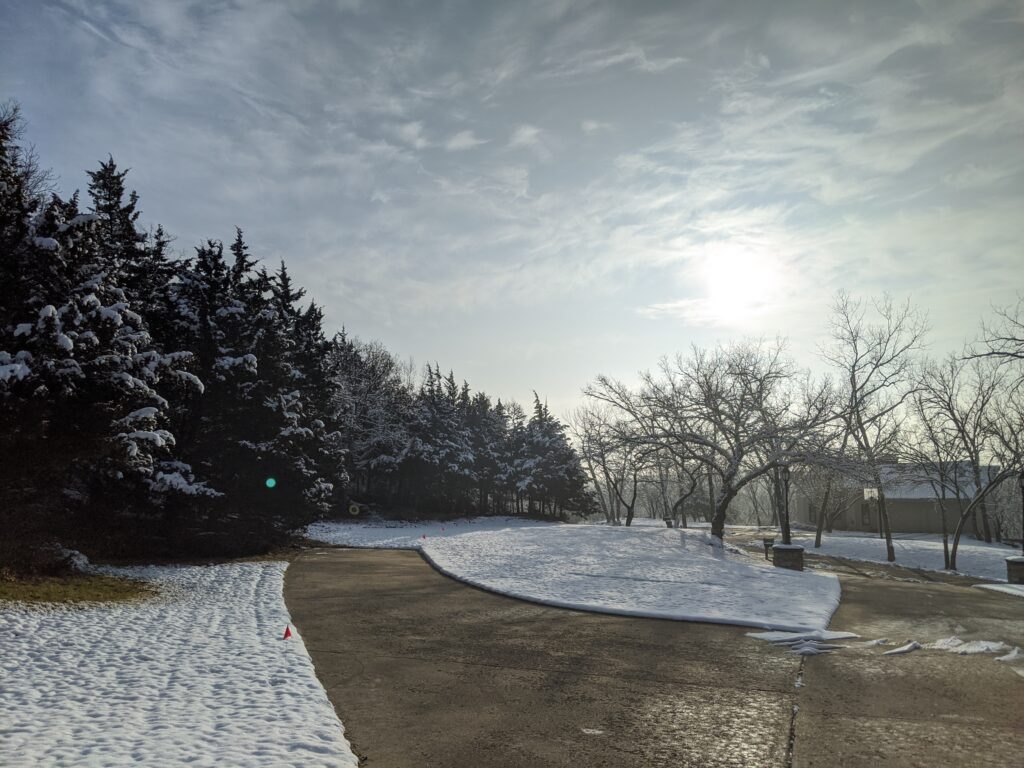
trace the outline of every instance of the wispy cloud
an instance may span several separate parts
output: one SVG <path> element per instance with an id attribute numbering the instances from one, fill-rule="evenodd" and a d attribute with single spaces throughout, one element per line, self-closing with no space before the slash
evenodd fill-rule
<path id="1" fill-rule="evenodd" d="M 422 149 L 430 145 L 423 135 L 423 125 L 421 121 L 416 121 L 399 125 L 394 128 L 394 133 L 399 140 L 416 149 Z"/>
<path id="2" fill-rule="evenodd" d="M 472 149 L 487 143 L 489 141 L 476 137 L 472 130 L 464 130 L 453 135 L 448 141 L 445 146 L 450 151 L 462 151 Z"/>
<path id="3" fill-rule="evenodd" d="M 585 119 L 581 121 L 580 126 L 582 132 L 588 135 L 593 135 L 608 131 L 612 129 L 612 124 L 607 122 L 603 122 L 592 119 Z"/>
<path id="4" fill-rule="evenodd" d="M 509 136 L 508 147 L 513 148 L 526 148 L 539 146 L 541 130 L 534 125 L 523 124 L 516 127 Z"/>
<path id="5" fill-rule="evenodd" d="M 588 50 L 577 53 L 562 61 L 549 60 L 543 74 L 548 77 L 569 78 L 596 74 L 608 69 L 621 67 L 651 74 L 661 73 L 687 62 L 687 58 L 682 56 L 667 56 L 663 57 L 651 56 L 640 46 L 628 46 L 624 48 L 614 47 L 596 50 Z"/>
<path id="6" fill-rule="evenodd" d="M 426 6 L 397 10 L 390 4 L 207 3 L 201 0 L 10 3 L 0 41 L 0 85 L 23 103 L 37 147 L 68 188 L 84 183 L 80 170 L 110 152 L 133 169 L 130 181 L 141 193 L 145 219 L 163 221 L 183 247 L 242 225 L 263 257 L 288 259 L 337 324 L 359 322 L 361 334 L 384 336 L 401 350 L 481 367 L 484 378 L 504 369 L 480 338 L 551 331 L 539 318 L 551 307 L 602 334 L 635 334 L 620 357 L 627 371 L 643 365 L 629 356 L 656 346 L 666 353 L 702 332 L 806 332 L 820 323 L 820 300 L 837 288 L 905 291 L 943 308 L 936 325 L 961 332 L 998 291 L 1012 291 L 1024 235 L 1024 163 L 1018 145 L 1024 130 L 1024 62 L 1020 8 L 997 0 L 936 6 L 869 4 L 862 10 L 819 6 L 813 14 L 783 4 L 638 6 L 626 3 L 531 0 L 508 7 L 455 6 L 441 25 Z M 608 361 L 565 342 L 551 364 L 568 393 Z"/>

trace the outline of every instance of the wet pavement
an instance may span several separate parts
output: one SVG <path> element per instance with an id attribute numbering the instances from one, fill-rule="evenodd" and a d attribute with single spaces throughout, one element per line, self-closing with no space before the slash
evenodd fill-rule
<path id="1" fill-rule="evenodd" d="M 1015 757 L 1024 753 L 1024 679 L 990 657 L 962 657 L 936 651 L 881 658 L 881 648 L 846 648 L 836 654 L 800 659 L 775 647 L 746 637 L 744 628 L 583 613 L 527 603 L 475 589 L 438 574 L 416 552 L 320 548 L 302 553 L 286 572 L 285 598 L 328 694 L 342 718 L 355 751 L 368 766 L 446 768 L 505 766 L 947 766 L 1022 765 Z M 1024 600 L 886 568 L 822 561 L 815 566 L 839 570 L 845 598 L 830 627 L 873 637 L 932 640 L 959 632 L 966 639 L 999 639 L 1024 645 Z"/>
<path id="2" fill-rule="evenodd" d="M 346 727 L 353 748 L 370 766 L 460 768 L 571 766 L 786 766 L 799 659 L 745 637 L 743 628 L 583 613 L 527 603 L 475 589 L 438 574 L 414 551 L 331 549 L 307 552 L 288 568 L 284 597 L 324 685 Z"/>

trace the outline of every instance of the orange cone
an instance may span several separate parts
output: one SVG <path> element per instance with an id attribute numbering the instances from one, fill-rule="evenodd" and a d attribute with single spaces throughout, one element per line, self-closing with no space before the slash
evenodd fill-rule
<path id="1" fill-rule="evenodd" d="M 286 628 L 283 637 L 283 639 L 287 639 L 291 638 L 292 634 L 290 627 L 290 626 L 286 625 Z"/>

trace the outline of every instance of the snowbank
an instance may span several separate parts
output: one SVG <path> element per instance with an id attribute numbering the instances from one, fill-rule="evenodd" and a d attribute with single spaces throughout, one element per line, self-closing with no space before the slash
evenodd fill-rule
<path id="1" fill-rule="evenodd" d="M 808 554 L 822 554 L 871 562 L 887 563 L 885 541 L 876 536 L 847 533 L 839 534 L 823 534 L 822 548 L 813 548 L 814 536 L 794 536 L 794 543 L 804 545 Z M 1001 544 L 991 544 L 962 538 L 957 553 L 957 572 L 967 575 L 997 581 L 1006 581 L 1006 558 L 1014 554 L 1015 550 Z M 924 570 L 942 571 L 944 563 L 942 538 L 938 535 L 926 534 L 897 534 L 893 540 L 897 565 Z"/>
<path id="2" fill-rule="evenodd" d="M 761 560 L 732 549 L 715 546 L 707 533 L 645 526 L 638 528 L 534 523 L 530 521 L 482 518 L 477 520 L 392 527 L 346 523 L 312 525 L 308 536 L 329 543 L 363 547 L 418 548 L 437 569 L 455 578 L 495 592 L 555 606 L 624 615 L 698 621 L 794 631 L 824 629 L 840 600 L 839 580 L 831 575 L 770 568 Z"/>
<path id="3" fill-rule="evenodd" d="M 976 585 L 977 587 L 1008 594 L 1020 597 L 1024 597 L 1024 585 L 1020 584 L 1010 584 L 1005 583 L 1001 584 L 982 584 Z"/>
<path id="4" fill-rule="evenodd" d="M 212 566 L 123 568 L 106 571 L 157 583 L 162 596 L 141 603 L 96 605 L 87 607 L 0 604 L 0 708 L 4 712 L 0 735 L 0 762 L 11 765 L 146 766 L 211 765 L 357 766 L 341 725 L 317 678 L 301 638 L 280 639 L 290 619 L 281 594 L 286 563 L 250 563 Z"/>
<path id="5" fill-rule="evenodd" d="M 456 536 L 471 532 L 505 530 L 511 528 L 536 527 L 552 527 L 551 523 L 508 517 L 480 517 L 438 522 L 433 521 L 415 522 L 375 520 L 363 521 L 327 522 L 311 524 L 306 531 L 306 537 L 334 545 L 367 548 L 402 549 L 419 549 L 425 536 L 429 539 Z"/>

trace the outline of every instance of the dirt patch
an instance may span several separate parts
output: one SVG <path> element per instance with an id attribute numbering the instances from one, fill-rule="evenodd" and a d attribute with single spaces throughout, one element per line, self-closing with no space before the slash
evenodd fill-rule
<path id="1" fill-rule="evenodd" d="M 130 602 L 144 599 L 156 594 L 156 590 L 150 585 L 140 581 L 96 574 L 83 573 L 62 577 L 47 577 L 0 580 L 0 601 L 14 601 L 32 603 Z"/>

